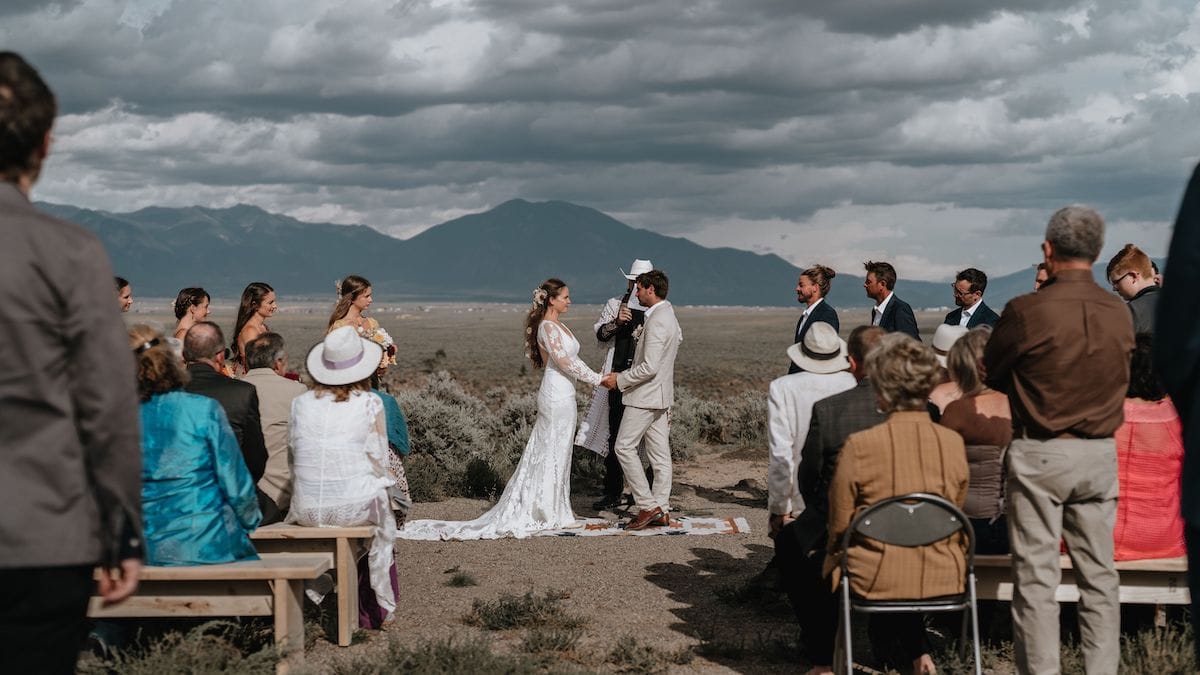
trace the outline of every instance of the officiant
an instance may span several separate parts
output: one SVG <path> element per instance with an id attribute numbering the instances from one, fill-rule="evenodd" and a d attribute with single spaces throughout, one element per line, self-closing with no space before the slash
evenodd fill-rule
<path id="1" fill-rule="evenodd" d="M 633 504 L 632 496 L 623 492 L 624 476 L 620 463 L 613 450 L 624 410 L 621 391 L 597 386 L 585 417 L 580 425 L 575 444 L 605 457 L 605 476 L 602 498 L 591 505 L 597 512 Z M 654 269 L 651 260 L 635 259 L 628 274 L 620 270 L 627 282 L 625 295 L 612 297 L 604 306 L 594 328 L 599 348 L 608 350 L 601 374 L 623 372 L 632 366 L 636 349 L 634 333 L 644 322 L 646 308 L 640 305 L 633 291 L 637 275 Z"/>

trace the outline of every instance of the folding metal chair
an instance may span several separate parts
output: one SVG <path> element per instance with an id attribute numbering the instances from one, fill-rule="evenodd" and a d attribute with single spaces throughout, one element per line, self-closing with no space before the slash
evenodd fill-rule
<path id="1" fill-rule="evenodd" d="M 968 519 L 958 507 L 941 496 L 924 493 L 913 493 L 886 499 L 870 506 L 855 517 L 842 537 L 841 546 L 842 551 L 840 588 L 842 609 L 839 628 L 845 653 L 846 675 L 853 673 L 853 658 L 851 634 L 851 610 L 862 613 L 963 612 L 961 643 L 965 655 L 968 620 L 972 629 L 975 673 L 981 675 L 980 651 L 974 566 L 975 535 Z M 890 545 L 915 548 L 932 545 L 961 531 L 965 532 L 967 539 L 965 593 L 928 599 L 900 600 L 870 600 L 856 596 L 851 592 L 847 553 L 855 536 L 868 538 Z"/>

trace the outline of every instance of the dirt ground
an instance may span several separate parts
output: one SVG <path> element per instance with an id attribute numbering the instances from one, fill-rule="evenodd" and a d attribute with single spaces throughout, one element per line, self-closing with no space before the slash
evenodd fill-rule
<path id="1" fill-rule="evenodd" d="M 562 590 L 570 594 L 562 603 L 567 612 L 587 618 L 580 649 L 606 652 L 628 635 L 666 652 L 707 643 L 753 648 L 759 644 L 793 640 L 797 631 L 785 603 L 768 598 L 762 605 L 733 597 L 748 579 L 763 570 L 772 555 L 772 542 L 766 535 L 765 459 L 747 450 L 702 456 L 677 466 L 671 504 L 681 515 L 745 517 L 752 532 L 738 535 L 564 538 L 552 537 L 462 542 L 399 541 L 396 551 L 402 597 L 393 623 L 380 632 L 371 631 L 365 643 L 344 649 L 320 642 L 308 656 L 315 664 L 352 650 L 377 650 L 393 635 L 407 645 L 452 635 L 465 636 L 488 632 L 501 650 L 520 639 L 517 631 L 490 632 L 465 625 L 462 618 L 476 599 L 493 600 L 505 592 Z M 686 666 L 672 666 L 672 671 L 766 673 L 796 666 L 769 659 L 770 654 L 744 654 L 735 659 L 696 657 Z M 487 501 L 460 498 L 414 505 L 413 518 L 470 519 L 488 508 Z M 589 505 L 598 497 L 590 486 L 574 486 L 572 499 L 577 516 L 595 517 Z M 478 581 L 477 587 L 447 587 L 450 569 L 468 573 Z"/>

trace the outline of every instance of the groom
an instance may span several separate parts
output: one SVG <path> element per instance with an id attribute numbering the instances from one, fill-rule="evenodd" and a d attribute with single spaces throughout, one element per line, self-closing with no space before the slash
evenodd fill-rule
<path id="1" fill-rule="evenodd" d="M 657 269 L 639 275 L 636 280 L 636 296 L 639 303 L 646 308 L 643 326 L 634 334 L 637 344 L 632 368 L 619 373 L 610 373 L 601 381 L 604 386 L 621 391 L 625 408 L 614 448 L 639 511 L 636 517 L 626 525 L 626 530 L 639 530 L 651 526 L 667 526 L 672 472 L 669 442 L 668 413 L 673 401 L 673 367 L 682 335 L 671 304 L 667 302 L 668 282 L 666 275 Z M 649 485 L 641 466 L 637 448 L 642 439 L 655 476 L 653 488 Z"/>

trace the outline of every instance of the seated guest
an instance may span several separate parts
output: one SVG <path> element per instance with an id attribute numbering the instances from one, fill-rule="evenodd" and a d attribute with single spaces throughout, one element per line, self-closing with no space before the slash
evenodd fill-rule
<path id="1" fill-rule="evenodd" d="M 268 332 L 246 344 L 246 356 L 249 369 L 242 381 L 253 385 L 257 392 L 261 424 L 267 455 L 263 476 L 258 480 L 258 488 L 263 494 L 263 525 L 281 522 L 288 508 L 291 494 L 291 477 L 288 427 L 293 399 L 308 390 L 303 384 L 285 377 L 287 361 L 283 338 L 279 334 Z"/>
<path id="2" fill-rule="evenodd" d="M 1184 452 L 1181 420 L 1153 371 L 1153 341 L 1151 335 L 1138 334 L 1131 361 L 1130 384 L 1124 404 L 1124 421 L 1116 432 L 1119 490 L 1114 531 L 1114 559 L 1129 560 L 1179 557 L 1185 555 L 1184 528 L 1180 510 L 1182 465 Z"/>
<path id="3" fill-rule="evenodd" d="M 380 397 L 384 407 L 389 455 L 389 475 L 396 483 L 388 489 L 391 500 L 391 507 L 396 519 L 397 527 L 402 527 L 413 502 L 411 492 L 403 465 L 402 458 L 410 453 L 411 447 L 406 418 L 396 398 L 382 389 L 381 379 L 386 371 L 386 366 L 380 366 L 372 377 L 370 391 Z"/>
<path id="4" fill-rule="evenodd" d="M 137 381 L 141 402 L 140 410 L 143 469 L 142 492 L 146 563 L 150 565 L 187 565 L 229 562 L 259 558 L 248 536 L 261 522 L 253 482 L 242 460 L 233 432 L 220 405 L 211 398 L 183 392 L 188 376 L 160 334 L 147 326 L 139 325 L 129 330 L 130 344 L 137 357 Z"/>
<path id="5" fill-rule="evenodd" d="M 122 313 L 129 312 L 132 306 L 133 300 L 130 282 L 120 276 L 114 278 L 114 282 L 116 290 L 117 303 L 118 307 Z"/>
<path id="6" fill-rule="evenodd" d="M 887 418 L 877 408 L 875 397 L 865 373 L 865 355 L 876 346 L 885 331 L 875 326 L 859 326 L 850 333 L 847 346 L 850 369 L 856 383 L 855 387 L 814 402 L 801 455 L 798 481 L 804 509 L 797 518 L 786 524 L 775 537 L 781 584 L 787 594 L 802 632 L 803 656 L 812 666 L 807 675 L 831 674 L 837 618 L 836 599 L 822 573 L 827 541 L 828 509 L 828 489 L 841 447 L 850 434 L 876 426 Z"/>
<path id="7" fill-rule="evenodd" d="M 867 373 L 881 409 L 890 414 L 885 423 L 850 436 L 840 452 L 829 493 L 829 536 L 825 570 L 836 588 L 842 555 L 848 556 L 852 592 L 867 599 L 922 599 L 962 593 L 965 575 L 965 553 L 962 539 L 951 538 L 919 549 L 887 545 L 866 538 L 848 552 L 840 549 L 842 537 L 857 511 L 886 498 L 916 492 L 940 495 L 961 507 L 965 503 L 969 473 L 961 435 L 932 422 L 926 409 L 926 401 L 938 377 L 939 364 L 932 349 L 903 334 L 888 334 L 867 357 Z M 914 673 L 932 673 L 934 668 L 925 637 L 923 617 L 917 614 L 873 615 L 870 627 L 873 647 L 886 653 L 887 642 L 894 641 L 903 661 L 911 662 Z"/>
<path id="8" fill-rule="evenodd" d="M 948 359 L 949 375 L 963 393 L 962 398 L 947 404 L 939 424 L 960 433 L 965 444 L 970 477 L 964 512 L 970 517 L 976 536 L 976 552 L 982 554 L 1008 554 L 1007 526 L 1004 516 L 1004 497 L 1002 456 L 1012 439 L 1011 411 L 1007 396 L 986 386 L 981 375 L 982 354 L 992 331 L 986 326 L 973 329 L 951 347 Z"/>
<path id="9" fill-rule="evenodd" d="M 930 412 L 936 422 L 948 403 L 962 396 L 960 388 L 947 373 L 947 357 L 951 348 L 969 329 L 960 325 L 942 324 L 937 327 L 932 342 L 933 348 L 940 366 L 938 383 L 931 392 L 929 398 Z"/>
<path id="10" fill-rule="evenodd" d="M 379 608 L 370 619 L 370 627 L 377 628 L 396 608 L 393 547 L 398 529 L 390 512 L 388 489 L 394 481 L 389 477 L 385 411 L 381 399 L 370 391 L 370 380 L 384 353 L 381 345 L 360 337 L 351 325 L 331 331 L 307 356 L 307 368 L 315 383 L 314 389 L 293 399 L 289 432 L 293 454 L 293 490 L 287 522 L 308 526 L 376 526 L 376 534 L 368 555 L 369 593 L 359 594 L 362 606 Z"/>
<path id="11" fill-rule="evenodd" d="M 191 287 L 180 290 L 172 306 L 177 322 L 174 337 L 179 340 L 183 340 L 188 330 L 197 323 L 206 319 L 209 315 L 210 295 L 202 288 Z"/>
<path id="12" fill-rule="evenodd" d="M 222 372 L 225 362 L 224 338 L 219 326 L 212 322 L 202 321 L 193 326 L 186 335 L 184 341 L 184 356 L 190 380 L 186 386 L 187 391 L 216 399 L 224 408 L 252 478 L 257 483 L 263 476 L 267 460 L 267 453 L 262 431 L 257 390 L 253 385 L 225 376 Z"/>

